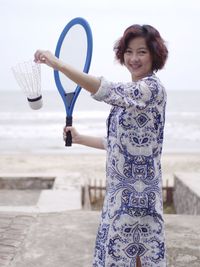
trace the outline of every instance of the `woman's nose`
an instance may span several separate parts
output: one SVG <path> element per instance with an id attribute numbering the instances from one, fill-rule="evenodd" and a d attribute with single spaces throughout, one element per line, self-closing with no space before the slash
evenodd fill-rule
<path id="1" fill-rule="evenodd" d="M 137 54 L 133 53 L 130 58 L 131 62 L 136 62 L 140 59 L 139 58 Z"/>

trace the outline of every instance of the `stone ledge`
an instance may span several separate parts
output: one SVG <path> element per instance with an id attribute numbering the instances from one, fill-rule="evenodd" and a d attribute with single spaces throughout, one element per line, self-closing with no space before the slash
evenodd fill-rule
<path id="1" fill-rule="evenodd" d="M 18 174 L 2 173 L 0 175 L 0 179 L 4 180 L 8 180 L 10 186 L 12 179 L 17 187 L 17 180 L 20 180 L 21 177 L 23 181 L 19 181 L 21 187 L 24 189 L 27 183 L 29 186 L 29 192 L 27 193 L 27 190 L 16 190 L 10 189 L 11 194 L 5 194 L 6 192 L 2 190 L 4 194 L 8 199 L 3 201 L 5 204 L 0 204 L 0 211 L 5 212 L 24 212 L 28 213 L 51 212 L 60 212 L 68 210 L 72 210 L 81 209 L 81 188 L 80 183 L 81 177 L 80 173 L 73 173 L 75 172 L 64 175 L 54 175 L 46 173 L 16 173 Z M 31 193 L 30 187 L 30 183 L 26 182 L 30 178 L 34 178 L 41 179 L 41 183 L 44 183 L 45 181 L 54 180 L 53 187 L 49 189 L 33 190 Z M 20 205 L 17 205 L 17 203 L 12 203 L 16 196 L 19 200 Z M 28 193 L 30 202 L 35 202 L 33 203 L 27 203 L 27 195 Z M 10 202 L 10 205 L 6 205 Z M 24 204 L 20 204 L 24 202 Z M 19 195 L 21 198 L 20 200 Z"/>

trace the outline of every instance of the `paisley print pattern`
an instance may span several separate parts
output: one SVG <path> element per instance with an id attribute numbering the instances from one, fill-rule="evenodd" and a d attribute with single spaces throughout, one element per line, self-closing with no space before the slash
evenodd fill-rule
<path id="1" fill-rule="evenodd" d="M 154 74 L 144 78 L 137 82 L 123 83 L 111 83 L 101 77 L 101 85 L 97 93 L 93 96 L 96 100 L 105 102 L 111 105 L 111 111 L 107 121 L 107 136 L 106 140 L 107 160 L 107 168 L 106 166 L 107 179 L 106 194 L 96 241 L 93 267 L 136 267 L 136 257 L 139 256 L 143 267 L 166 267 L 166 261 L 162 193 L 162 182 L 160 158 L 161 158 L 165 117 L 166 95 L 165 90 L 158 78 Z"/>

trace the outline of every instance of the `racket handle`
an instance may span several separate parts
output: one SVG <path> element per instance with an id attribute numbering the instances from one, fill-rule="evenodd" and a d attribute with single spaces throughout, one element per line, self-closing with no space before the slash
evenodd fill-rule
<path id="1" fill-rule="evenodd" d="M 65 146 L 72 146 L 72 138 L 71 131 L 68 131 L 66 135 Z M 72 126 L 72 117 L 66 117 L 66 126 Z"/>

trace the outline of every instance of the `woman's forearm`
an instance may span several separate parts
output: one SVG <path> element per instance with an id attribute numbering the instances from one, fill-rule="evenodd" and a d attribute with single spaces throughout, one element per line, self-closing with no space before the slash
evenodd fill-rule
<path id="1" fill-rule="evenodd" d="M 93 137 L 85 135 L 79 135 L 79 137 L 77 141 L 75 142 L 78 144 L 84 145 L 87 146 L 99 149 L 105 149 L 103 142 L 103 138 L 99 137 Z"/>
<path id="2" fill-rule="evenodd" d="M 96 77 L 86 73 L 80 71 L 67 64 L 63 63 L 59 65 L 59 69 L 58 70 L 60 71 L 65 75 L 71 80 L 85 89 L 89 92 L 93 94 L 95 94 L 98 90 L 100 86 L 100 79 L 99 79 Z"/>

